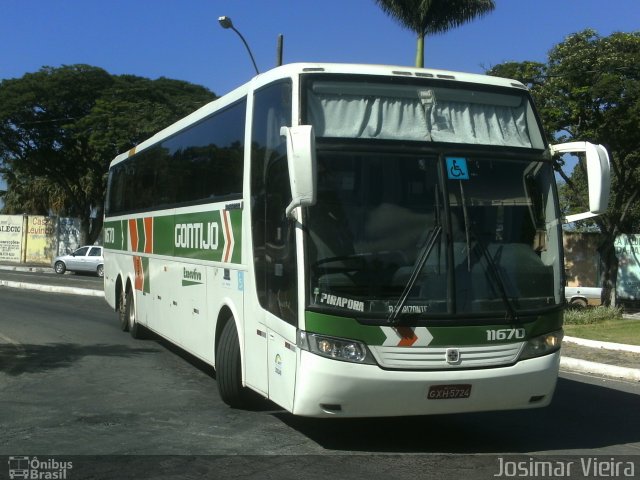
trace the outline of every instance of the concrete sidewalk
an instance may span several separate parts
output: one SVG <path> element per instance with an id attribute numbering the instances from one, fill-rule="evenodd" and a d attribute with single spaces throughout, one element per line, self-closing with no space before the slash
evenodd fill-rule
<path id="1" fill-rule="evenodd" d="M 85 288 L 51 284 L 46 283 L 45 281 L 39 280 L 38 283 L 21 281 L 6 280 L 0 279 L 0 286 L 11 287 L 9 288 L 31 289 L 45 292 L 93 296 L 104 297 L 104 291 L 100 288 Z M 39 264 L 0 264 L 0 270 L 19 272 L 44 273 L 51 273 L 52 276 L 56 275 L 51 266 Z"/>
<path id="2" fill-rule="evenodd" d="M 640 346 L 602 342 L 573 337 L 565 336 L 562 347 L 561 369 L 574 372 L 593 374 L 611 378 L 629 381 L 640 382 Z M 640 322 L 637 327 L 640 328 Z"/>
<path id="3" fill-rule="evenodd" d="M 593 341 L 565 336 L 562 348 L 561 369 L 567 371 L 598 375 L 604 377 L 636 382 L 640 382 L 640 346 L 627 345 Z M 92 289 L 0 280 L 0 285 L 13 288 L 32 289 L 49 292 L 81 295 L 104 296 L 104 292 L 99 289 Z M 40 265 L 6 265 L 0 265 L 0 270 L 48 273 L 53 271 L 50 266 Z M 640 313 L 636 313 L 623 316 L 632 320 L 640 320 Z"/>

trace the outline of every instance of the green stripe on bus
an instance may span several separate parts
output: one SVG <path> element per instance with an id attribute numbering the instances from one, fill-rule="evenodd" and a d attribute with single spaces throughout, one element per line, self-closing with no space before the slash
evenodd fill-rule
<path id="1" fill-rule="evenodd" d="M 433 337 L 429 344 L 430 347 L 438 347 L 508 343 L 520 341 L 558 330 L 562 327 L 562 310 L 553 313 L 537 316 L 533 321 L 521 324 L 473 325 L 447 326 L 425 326 Z M 361 341 L 369 345 L 382 345 L 387 337 L 380 326 L 361 324 L 355 318 L 335 316 L 307 311 L 305 314 L 306 330 L 311 333 L 316 333 Z M 516 340 L 506 338 L 500 341 L 490 340 L 487 332 L 493 330 L 506 330 L 523 328 L 526 333 L 525 338 Z"/>
<path id="2" fill-rule="evenodd" d="M 153 217 L 153 234 L 148 239 L 143 217 L 135 218 L 138 241 L 137 247 L 133 253 L 142 253 L 146 251 L 156 254 L 174 257 L 230 263 L 237 264 L 241 263 L 242 243 L 242 210 L 218 210 Z M 129 251 L 128 232 L 128 220 L 105 222 L 105 237 L 104 246 L 109 249 L 125 251 Z M 146 245 L 149 241 L 153 245 Z"/>
<path id="3" fill-rule="evenodd" d="M 229 263 L 236 264 L 241 263 L 242 241 L 242 210 L 231 210 L 229 213 L 234 240 L 234 244 L 231 258 Z"/>
<path id="4" fill-rule="evenodd" d="M 145 242 L 146 238 L 143 218 L 137 218 L 136 223 L 138 239 L 137 252 L 145 252 Z"/>
<path id="5" fill-rule="evenodd" d="M 154 217 L 154 228 L 153 247 L 153 251 L 155 254 L 173 256 L 174 252 L 173 245 L 173 232 L 174 226 L 173 215 L 169 216 L 160 216 Z"/>
<path id="6" fill-rule="evenodd" d="M 119 220 L 117 221 L 107 221 L 104 225 L 104 247 L 115 250 L 127 250 L 128 230 L 128 224 L 126 220 Z"/>
<path id="7" fill-rule="evenodd" d="M 150 293 L 150 285 L 149 258 L 147 257 L 142 257 L 143 274 L 144 276 L 143 291 L 148 294 Z"/>
<path id="8" fill-rule="evenodd" d="M 383 332 L 379 327 L 363 325 L 358 322 L 354 318 L 342 317 L 307 311 L 305 313 L 306 331 L 313 333 L 317 333 L 332 336 L 359 340 L 369 345 L 381 345 L 386 338 Z"/>

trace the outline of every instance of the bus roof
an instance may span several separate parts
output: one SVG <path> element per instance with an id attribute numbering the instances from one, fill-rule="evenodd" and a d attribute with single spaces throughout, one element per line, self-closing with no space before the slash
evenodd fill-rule
<path id="1" fill-rule="evenodd" d="M 366 64 L 328 63 L 293 63 L 277 67 L 255 76 L 248 82 L 202 107 L 171 125 L 160 131 L 130 150 L 115 157 L 111 163 L 110 167 L 134 154 L 171 136 L 184 128 L 237 101 L 255 89 L 282 78 L 291 78 L 306 73 L 352 74 L 409 78 L 435 79 L 444 81 L 468 83 L 526 90 L 526 86 L 516 80 L 477 74 L 443 70 L 401 66 Z"/>
<path id="2" fill-rule="evenodd" d="M 431 78 L 489 85 L 527 89 L 523 84 L 515 80 L 472 73 L 402 66 L 367 64 L 323 63 L 294 63 L 275 68 L 258 76 L 254 80 L 272 73 L 275 74 L 275 78 L 290 76 L 301 73 L 324 73 L 353 74 L 425 78 Z"/>

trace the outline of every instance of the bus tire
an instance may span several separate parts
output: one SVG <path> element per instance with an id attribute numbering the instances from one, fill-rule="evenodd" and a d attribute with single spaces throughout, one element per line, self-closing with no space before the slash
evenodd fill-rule
<path id="1" fill-rule="evenodd" d="M 245 390 L 242 386 L 241 365 L 240 347 L 237 330 L 233 317 L 230 317 L 224 327 L 216 350 L 216 378 L 219 392 L 222 400 L 228 405 L 233 408 L 241 408 L 245 405 L 246 395 Z"/>
<path id="2" fill-rule="evenodd" d="M 136 316 L 136 312 L 135 303 L 133 297 L 133 292 L 130 288 L 127 292 L 126 301 L 126 317 L 128 325 L 128 329 L 131 336 L 135 339 L 144 339 L 144 327 L 140 325 L 137 321 Z"/>
<path id="3" fill-rule="evenodd" d="M 119 322 L 121 330 L 125 332 L 128 331 L 129 327 L 127 312 L 127 301 L 128 295 L 124 289 L 120 289 L 119 294 L 118 301 L 117 305 L 118 305 L 117 311 L 118 311 Z"/>

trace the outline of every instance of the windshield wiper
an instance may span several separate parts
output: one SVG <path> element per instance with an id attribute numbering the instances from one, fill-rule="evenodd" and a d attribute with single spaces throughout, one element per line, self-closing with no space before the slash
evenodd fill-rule
<path id="1" fill-rule="evenodd" d="M 510 320 L 515 323 L 519 321 L 517 313 L 508 297 L 504 283 L 495 262 L 491 256 L 489 250 L 480 239 L 473 229 L 474 228 L 470 227 L 473 237 L 475 241 L 475 245 L 479 247 L 488 266 L 488 269 L 497 286 L 503 303 L 508 313 Z"/>
<path id="2" fill-rule="evenodd" d="M 424 266 L 439 238 L 443 228 L 438 224 L 431 232 L 423 247 L 411 273 L 410 277 L 398 301 L 391 312 L 387 320 L 389 324 L 396 326 L 399 323 L 398 318 L 406 303 L 410 292 L 414 286 Z"/>
<path id="3" fill-rule="evenodd" d="M 499 291 L 503 303 L 512 322 L 518 322 L 518 316 L 507 295 L 505 286 L 497 267 L 487 248 L 476 233 L 470 221 L 469 222 L 466 200 L 466 195 L 461 181 L 460 180 L 461 201 L 463 209 L 463 218 L 465 230 L 465 235 L 467 246 L 467 262 L 469 273 L 471 270 L 471 261 L 470 232 L 476 241 L 475 245 L 479 246 L 483 256 L 488 266 L 489 271 Z"/>

